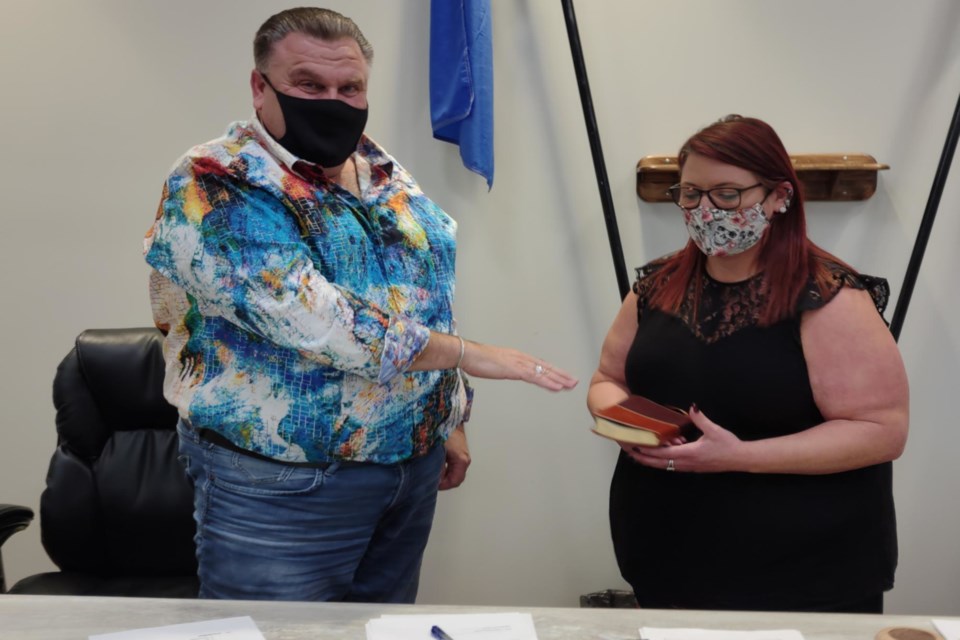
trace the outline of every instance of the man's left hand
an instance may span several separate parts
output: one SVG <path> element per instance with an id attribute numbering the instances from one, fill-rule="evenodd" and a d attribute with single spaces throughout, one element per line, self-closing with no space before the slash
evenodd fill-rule
<path id="1" fill-rule="evenodd" d="M 441 473 L 439 487 L 441 491 L 458 487 L 464 481 L 467 470 L 471 462 L 467 441 L 463 423 L 451 432 L 445 444 L 446 457 L 445 464 Z"/>

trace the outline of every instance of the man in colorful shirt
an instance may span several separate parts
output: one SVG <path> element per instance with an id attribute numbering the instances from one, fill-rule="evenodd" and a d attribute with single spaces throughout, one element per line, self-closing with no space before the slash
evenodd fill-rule
<path id="1" fill-rule="evenodd" d="M 371 47 L 352 20 L 330 10 L 308 8 L 283 11 L 262 24 L 253 42 L 256 67 L 250 76 L 256 118 L 232 125 L 224 137 L 191 149 L 176 165 L 165 184 L 157 219 L 145 242 L 155 320 L 167 335 L 165 395 L 180 411 L 181 452 L 194 483 L 201 596 L 219 598 L 413 602 L 438 489 L 461 483 L 470 461 L 463 429 L 472 395 L 461 370 L 478 377 L 525 380 L 551 390 L 572 389 L 574 378 L 523 352 L 465 341 L 456 334 L 452 315 L 456 223 L 422 193 L 414 179 L 364 132 Z"/>

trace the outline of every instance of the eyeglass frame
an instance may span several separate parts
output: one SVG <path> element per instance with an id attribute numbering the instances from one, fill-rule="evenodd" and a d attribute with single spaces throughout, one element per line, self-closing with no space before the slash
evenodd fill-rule
<path id="1" fill-rule="evenodd" d="M 691 210 L 696 208 L 702 200 L 704 194 L 707 194 L 708 200 L 717 208 L 723 210 L 733 210 L 738 208 L 742 203 L 742 193 L 758 187 L 764 187 L 767 191 L 764 198 L 773 191 L 762 183 L 758 183 L 748 187 L 741 188 L 729 186 L 717 187 L 709 189 L 700 189 L 693 187 L 683 187 L 683 184 L 678 183 L 667 189 L 666 193 L 677 206 L 685 210 Z M 733 190 L 737 192 L 738 198 L 736 205 L 729 207 L 729 205 L 720 205 L 713 199 L 712 192 L 719 190 Z M 695 205 L 689 208 L 681 205 L 678 201 L 682 187 L 698 193 L 698 197 Z"/>

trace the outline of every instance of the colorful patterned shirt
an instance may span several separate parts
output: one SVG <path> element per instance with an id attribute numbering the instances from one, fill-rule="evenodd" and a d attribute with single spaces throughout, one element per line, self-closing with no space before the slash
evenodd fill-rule
<path id="1" fill-rule="evenodd" d="M 361 199 L 322 176 L 317 168 L 290 155 L 254 119 L 233 124 L 225 136 L 192 149 L 177 163 L 166 181 L 156 221 L 145 239 L 145 258 L 153 268 L 150 287 L 155 321 L 167 333 L 165 395 L 195 429 L 209 429 L 247 450 L 291 463 L 348 460 L 391 463 L 423 454 L 461 422 L 467 406 L 466 385 L 456 369 L 416 372 L 406 371 L 429 341 L 429 330 L 454 334 L 453 303 L 456 223 L 423 193 L 408 172 L 371 139 L 363 136 L 354 155 Z"/>

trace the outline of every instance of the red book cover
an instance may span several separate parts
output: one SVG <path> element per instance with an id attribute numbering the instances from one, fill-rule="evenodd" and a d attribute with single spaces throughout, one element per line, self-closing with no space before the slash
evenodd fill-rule
<path id="1" fill-rule="evenodd" d="M 593 430 L 599 435 L 621 441 L 650 445 L 657 445 L 679 436 L 689 436 L 695 429 L 688 415 L 681 410 L 665 406 L 641 396 L 632 395 L 620 403 L 600 410 L 595 413 L 595 425 Z"/>

